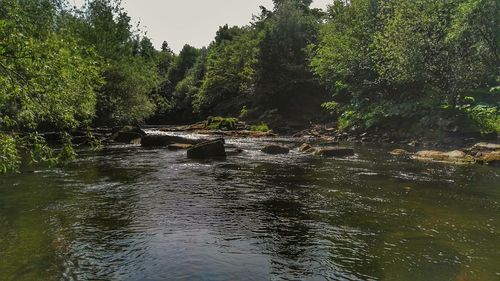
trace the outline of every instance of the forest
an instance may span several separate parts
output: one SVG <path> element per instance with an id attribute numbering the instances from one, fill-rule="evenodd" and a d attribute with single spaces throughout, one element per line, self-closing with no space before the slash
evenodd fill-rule
<path id="1" fill-rule="evenodd" d="M 86 131 L 92 141 L 92 128 L 150 124 L 188 124 L 214 116 L 233 117 L 280 132 L 288 133 L 315 123 L 334 123 L 340 132 L 396 132 L 400 134 L 438 135 L 442 132 L 488 135 L 500 133 L 500 27 L 500 9 L 498 0 L 333 0 L 326 10 L 311 8 L 311 0 L 275 0 L 272 10 L 263 7 L 246 26 L 228 26 L 223 23 L 208 46 L 201 48 L 185 45 L 178 54 L 169 49 L 167 37 L 160 50 L 155 49 L 145 32 L 132 20 L 118 0 L 90 0 L 81 8 L 72 7 L 66 0 L 0 0 L 0 172 L 17 171 L 22 164 L 57 163 L 73 159 L 76 155 L 72 145 L 73 131 Z M 55 150 L 48 143 L 44 132 L 59 132 L 62 139 L 62 147 Z"/>

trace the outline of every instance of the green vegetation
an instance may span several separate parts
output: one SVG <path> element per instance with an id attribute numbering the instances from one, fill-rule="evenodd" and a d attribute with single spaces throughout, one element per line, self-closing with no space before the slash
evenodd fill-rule
<path id="1" fill-rule="evenodd" d="M 271 130 L 267 124 L 263 122 L 261 123 L 260 124 L 251 126 L 251 130 L 253 131 L 262 132 L 269 132 Z"/>
<path id="2" fill-rule="evenodd" d="M 500 32 L 498 28 L 500 20 L 498 0 L 456 0 L 444 1 L 422 0 L 334 0 L 326 11 L 310 8 L 311 0 L 275 0 L 272 11 L 261 6 L 261 12 L 246 26 L 239 27 L 221 26 L 209 46 L 200 49 L 187 45 L 177 54 L 173 53 L 165 42 L 158 51 L 139 28 L 134 26 L 118 0 L 88 0 L 82 9 L 71 8 L 66 0 L 3 0 L 0 5 L 0 165 L 2 172 L 18 170 L 22 163 L 55 162 L 75 157 L 70 136 L 76 130 L 87 130 L 93 126 L 188 123 L 204 120 L 209 116 L 225 116 L 238 117 L 257 125 L 253 129 L 263 131 L 270 128 L 284 130 L 297 124 L 305 126 L 313 122 L 337 122 L 340 130 L 376 131 L 396 130 L 420 135 L 430 130 L 493 133 L 499 132 Z M 62 136 L 63 151 L 57 156 L 42 136 L 46 132 L 60 132 Z M 209 128 L 232 129 L 237 119 L 211 118 Z M 90 141 L 98 145 L 98 141 L 89 134 Z"/>
<path id="3" fill-rule="evenodd" d="M 442 1 L 420 0 L 379 1 L 373 0 L 353 0 L 347 5 L 342 1 L 335 1 L 328 10 L 327 23 L 321 27 L 319 43 L 311 46 L 311 67 L 331 91 L 336 107 L 326 106 L 330 111 L 334 109 L 340 118 L 341 127 L 356 127 L 363 130 L 392 128 L 396 129 L 435 128 L 446 130 L 454 126 L 463 126 L 472 121 L 482 131 L 498 130 L 498 95 L 487 90 L 498 85 L 500 77 L 498 70 L 500 64 L 498 46 L 500 38 L 498 28 L 499 24 L 498 1 L 482 0 L 464 0 Z M 476 99 L 473 106 L 466 97 L 473 95 Z M 449 121 L 444 129 L 440 124 L 443 119 Z"/>
<path id="4" fill-rule="evenodd" d="M 213 117 L 209 117 L 206 122 L 206 126 L 208 129 L 215 130 L 235 130 L 236 128 L 236 124 L 239 120 L 236 118 Z"/>

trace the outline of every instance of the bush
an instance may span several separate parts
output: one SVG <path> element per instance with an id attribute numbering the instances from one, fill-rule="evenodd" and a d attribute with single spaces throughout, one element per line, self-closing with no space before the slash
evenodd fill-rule
<path id="1" fill-rule="evenodd" d="M 208 129 L 215 130 L 233 130 L 236 128 L 236 124 L 239 120 L 237 118 L 227 117 L 229 118 L 217 116 L 219 117 L 209 117 L 206 122 L 206 125 Z"/>
<path id="2" fill-rule="evenodd" d="M 0 172 L 3 173 L 12 172 L 16 172 L 21 164 L 21 160 L 18 152 L 15 138 L 13 136 L 4 134 L 0 134 Z"/>
<path id="3" fill-rule="evenodd" d="M 270 130 L 269 126 L 265 123 L 261 122 L 263 123 L 259 123 L 261 124 L 251 126 L 251 130 L 254 131 L 262 132 L 266 132 L 270 131 Z"/>

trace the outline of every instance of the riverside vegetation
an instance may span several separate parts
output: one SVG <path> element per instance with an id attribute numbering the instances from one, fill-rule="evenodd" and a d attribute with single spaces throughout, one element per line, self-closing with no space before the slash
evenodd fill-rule
<path id="1" fill-rule="evenodd" d="M 41 163 L 57 164 L 74 158 L 75 135 L 87 138 L 87 142 L 100 147 L 95 128 L 134 124 L 164 124 L 197 122 L 211 116 L 227 116 L 248 121 L 258 131 L 294 132 L 303 129 L 311 123 L 332 123 L 337 132 L 389 133 L 402 136 L 426 135 L 432 138 L 440 138 L 444 135 L 467 136 L 495 136 L 500 130 L 500 106 L 499 2 L 495 0 L 372 0 L 332 1 L 327 10 L 312 9 L 310 0 L 275 0 L 272 11 L 263 7 L 248 25 L 240 27 L 221 26 L 210 44 L 200 49 L 187 45 L 177 54 L 171 51 L 166 41 L 158 51 L 139 27 L 134 25 L 118 0 L 90 0 L 79 10 L 63 0 L 2 0 L 0 4 L 0 172 L 17 171 L 22 165 Z M 46 132 L 56 132 L 61 149 L 53 150 Z M 234 126 L 236 119 L 213 120 L 212 126 Z"/>

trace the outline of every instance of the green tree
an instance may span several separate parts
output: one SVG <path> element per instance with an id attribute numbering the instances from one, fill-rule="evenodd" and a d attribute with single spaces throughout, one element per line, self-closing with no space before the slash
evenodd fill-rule
<path id="1" fill-rule="evenodd" d="M 206 74 L 200 89 L 194 102 L 195 111 L 203 116 L 216 115 L 228 115 L 237 116 L 243 106 L 250 102 L 251 96 L 253 92 L 253 82 L 255 73 L 254 68 L 256 61 L 258 38 L 258 33 L 248 27 L 243 28 L 235 27 L 229 28 L 227 25 L 220 28 L 214 42 L 210 47 L 206 64 Z"/>
<path id="2" fill-rule="evenodd" d="M 388 126 L 399 128 L 410 128 L 409 124 L 417 124 L 429 126 L 442 118 L 451 120 L 459 118 L 458 112 L 464 96 L 477 89 L 489 89 L 495 85 L 498 71 L 496 58 L 498 51 L 493 39 L 498 37 L 498 31 L 493 27 L 498 21 L 498 12 L 492 12 L 496 7 L 496 1 L 469 1 L 465 0 L 445 1 L 419 0 L 414 1 L 374 0 L 354 0 L 347 3 L 337 0 L 329 9 L 328 22 L 321 28 L 319 44 L 311 49 L 311 67 L 332 92 L 334 102 L 326 104 L 326 107 L 340 115 L 344 126 L 354 125 L 364 128 L 374 128 Z M 456 113 L 442 111 L 443 105 L 448 105 Z"/>
<path id="3" fill-rule="evenodd" d="M 257 62 L 255 68 L 255 92 L 256 106 L 266 110 L 277 109 L 281 114 L 291 118 L 296 117 L 306 116 L 318 110 L 313 110 L 307 113 L 303 110 L 317 106 L 323 98 L 323 89 L 314 78 L 308 66 L 306 49 L 308 45 L 316 42 L 320 19 L 317 13 L 309 8 L 311 1 L 285 0 L 275 2 L 275 10 L 271 13 L 263 11 L 267 16 L 263 21 L 260 41 L 258 45 Z"/>
<path id="4" fill-rule="evenodd" d="M 90 124 L 95 112 L 96 96 L 95 89 L 101 85 L 99 60 L 92 50 L 80 45 L 74 35 L 61 24 L 62 11 L 61 13 L 62 1 L 25 1 L 7 0 L 0 5 L 0 143 L 0 166 L 3 172 L 17 169 L 20 163 L 19 150 L 23 147 L 32 152 L 30 162 L 48 157 L 51 152 L 42 144 L 44 140 L 37 136 L 37 132 L 48 130 L 70 131 L 78 127 Z"/>
<path id="5" fill-rule="evenodd" d="M 105 60 L 103 72 L 105 84 L 98 92 L 97 115 L 97 124 L 112 125 L 134 123 L 140 123 L 153 114 L 155 110 L 152 94 L 161 81 L 157 68 L 157 52 L 153 47 L 149 39 L 132 31 L 131 19 L 123 9 L 120 1 L 106 0 L 93 0 L 87 2 L 83 10 L 78 13 L 78 17 L 73 24 L 74 29 L 81 39 L 84 45 L 95 48 L 96 52 Z"/>

